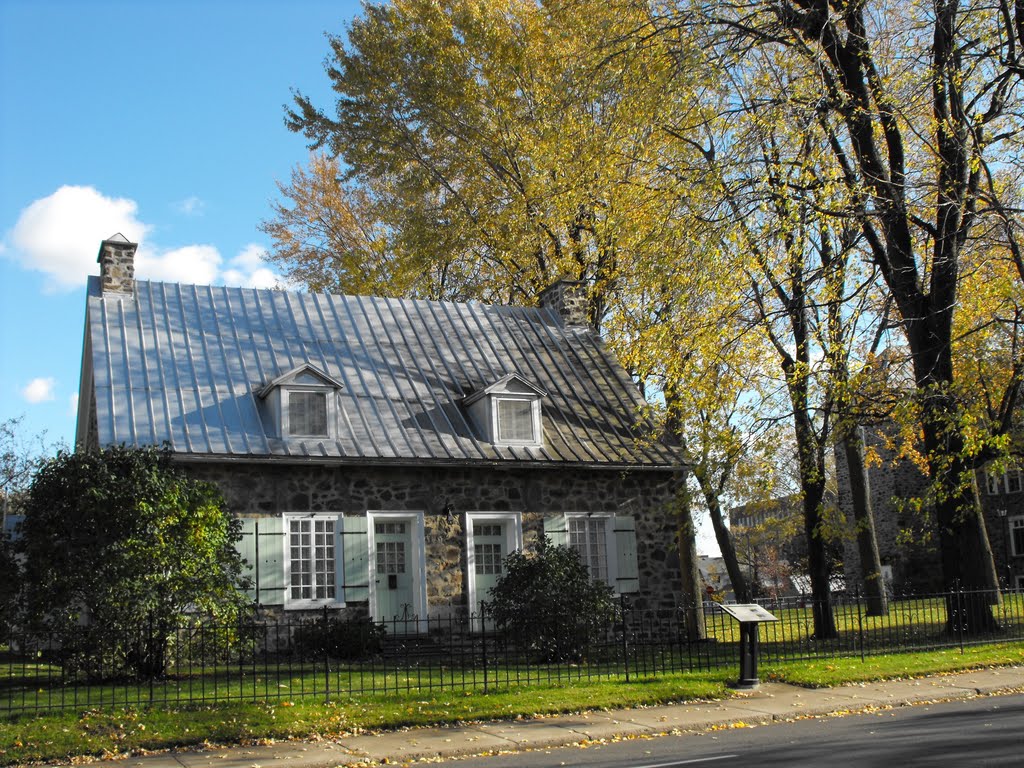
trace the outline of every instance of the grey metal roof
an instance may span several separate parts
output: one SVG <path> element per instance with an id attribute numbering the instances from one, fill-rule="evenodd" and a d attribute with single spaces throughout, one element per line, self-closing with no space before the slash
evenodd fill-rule
<path id="1" fill-rule="evenodd" d="M 544 463 L 676 468 L 681 462 L 672 449 L 646 438 L 638 414 L 642 402 L 637 388 L 592 332 L 564 325 L 552 311 L 541 309 L 320 294 L 136 281 L 135 297 L 101 293 L 98 277 L 89 279 L 86 353 L 81 408 L 87 409 L 87 377 L 91 377 L 96 400 L 96 434 L 99 444 L 153 445 L 168 442 L 176 453 L 197 457 L 316 459 L 353 462 Z M 270 382 L 307 363 L 341 384 L 339 432 L 336 439 L 278 439 L 262 419 L 256 394 Z M 542 400 L 544 447 L 497 447 L 482 440 L 473 429 L 461 399 L 513 372 L 547 393 Z"/>

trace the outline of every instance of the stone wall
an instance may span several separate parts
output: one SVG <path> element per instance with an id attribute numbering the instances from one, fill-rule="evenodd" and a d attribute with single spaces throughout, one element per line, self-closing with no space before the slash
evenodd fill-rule
<path id="1" fill-rule="evenodd" d="M 367 510 L 424 512 L 428 608 L 431 616 L 466 607 L 467 599 L 463 577 L 466 562 L 464 512 L 517 511 L 522 513 L 524 549 L 533 550 L 543 533 L 543 518 L 557 513 L 594 511 L 635 517 L 641 592 L 631 596 L 634 605 L 669 610 L 678 602 L 680 586 L 678 552 L 675 539 L 675 518 L 671 507 L 677 475 L 665 471 L 633 472 L 555 468 L 548 469 L 360 467 L 302 465 L 298 466 L 271 463 L 187 464 L 183 466 L 195 477 L 218 484 L 233 512 L 241 516 L 277 515 L 286 512 L 335 512 L 364 515 Z M 445 508 L 449 503 L 454 511 L 450 520 Z"/>
<path id="2" fill-rule="evenodd" d="M 892 586 L 898 591 L 928 592 L 941 589 L 942 579 L 937 544 L 927 510 L 917 508 L 916 502 L 923 497 L 928 480 L 913 462 L 905 459 L 896 459 L 885 438 L 877 432 L 866 430 L 865 439 L 869 452 L 875 452 L 881 461 L 869 465 L 868 480 L 881 565 L 892 567 Z M 848 471 L 842 445 L 837 445 L 835 451 L 839 506 L 848 528 L 844 541 L 844 567 L 849 590 L 863 589 L 863 577 L 853 521 Z"/>
<path id="3" fill-rule="evenodd" d="M 919 508 L 918 502 L 926 493 L 928 478 L 912 461 L 894 458 L 894 452 L 880 433 L 867 430 L 866 443 L 880 458 L 882 463 L 869 466 L 869 482 L 881 563 L 892 567 L 893 585 L 897 590 L 923 592 L 944 589 L 936 534 L 927 507 Z M 980 481 L 980 499 L 999 578 L 1005 586 L 1015 586 L 1019 577 L 1024 577 L 1024 557 L 1014 557 L 1009 539 L 1009 518 L 1024 514 L 1024 492 L 987 494 L 985 485 Z M 849 586 L 863 585 L 854 529 L 851 522 L 845 544 L 844 564 Z M 836 462 L 840 507 L 848 522 L 852 519 L 849 479 L 842 447 L 836 446 Z"/>

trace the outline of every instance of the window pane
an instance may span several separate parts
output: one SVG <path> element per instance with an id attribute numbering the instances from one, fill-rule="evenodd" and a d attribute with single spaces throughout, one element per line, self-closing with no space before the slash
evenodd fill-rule
<path id="1" fill-rule="evenodd" d="M 535 442 L 532 403 L 525 400 L 497 399 L 498 433 L 499 442 L 513 441 L 522 442 Z"/>
<path id="2" fill-rule="evenodd" d="M 288 397 L 289 405 L 289 434 L 299 436 L 327 436 L 327 393 L 309 392 L 291 392 Z"/>
<path id="3" fill-rule="evenodd" d="M 1016 493 L 1020 492 L 1022 487 L 1021 482 L 1021 475 L 1020 470 L 1012 469 L 1006 473 L 1006 488 L 1008 493 Z"/>
<path id="4" fill-rule="evenodd" d="M 584 518 L 580 517 L 568 519 L 568 538 L 569 546 L 578 552 L 582 561 L 586 566 L 592 580 L 598 580 L 607 581 L 608 575 L 607 550 L 607 518 Z"/>
<path id="5" fill-rule="evenodd" d="M 336 520 L 332 518 L 290 518 L 288 522 L 290 582 L 289 597 L 293 600 L 334 600 L 336 595 L 335 580 L 336 571 L 335 556 L 335 530 Z"/>

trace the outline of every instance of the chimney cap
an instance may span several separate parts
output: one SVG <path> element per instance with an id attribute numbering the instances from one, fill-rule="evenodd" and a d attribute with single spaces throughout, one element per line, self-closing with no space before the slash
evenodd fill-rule
<path id="1" fill-rule="evenodd" d="M 121 233 L 117 232 L 101 242 L 97 258 L 98 263 L 102 261 L 104 252 L 104 246 L 110 244 L 116 246 L 125 246 L 133 248 L 137 248 L 138 244 L 130 241 Z"/>

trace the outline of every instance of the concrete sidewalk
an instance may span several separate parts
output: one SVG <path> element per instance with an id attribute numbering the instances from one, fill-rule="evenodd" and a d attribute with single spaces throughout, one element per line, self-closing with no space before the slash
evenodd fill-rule
<path id="1" fill-rule="evenodd" d="M 120 763 L 133 768 L 323 768 L 374 763 L 402 763 L 421 758 L 433 758 L 571 745 L 582 742 L 633 736 L 653 736 L 670 733 L 694 732 L 743 723 L 753 725 L 783 720 L 934 701 L 963 699 L 1024 689 L 1024 667 L 1007 667 L 900 681 L 848 685 L 829 689 L 808 689 L 777 683 L 762 684 L 756 691 L 737 691 L 731 698 L 714 702 L 681 704 L 521 720 L 409 729 L 353 736 L 318 742 L 284 742 L 263 746 L 243 746 L 195 751 L 174 751 L 128 758 Z"/>

